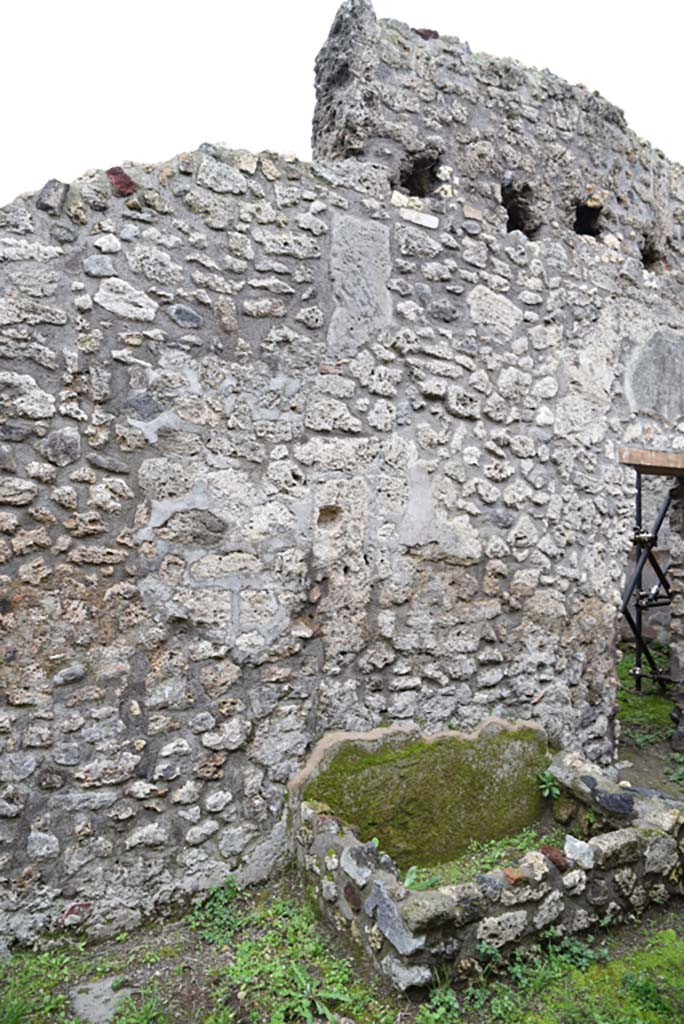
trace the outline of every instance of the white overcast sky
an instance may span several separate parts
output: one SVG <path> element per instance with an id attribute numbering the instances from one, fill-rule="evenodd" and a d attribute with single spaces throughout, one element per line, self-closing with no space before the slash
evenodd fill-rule
<path id="1" fill-rule="evenodd" d="M 68 182 L 89 168 L 105 168 L 129 160 L 157 162 L 208 141 L 251 150 L 270 149 L 308 158 L 313 104 L 313 63 L 340 3 L 336 0 L 118 0 L 7 0 L 0 9 L 0 207 L 22 192 L 37 190 L 51 176 Z M 684 163 L 682 96 L 682 5 L 662 0 L 636 3 L 575 0 L 571 3 L 530 0 L 375 0 L 376 13 L 467 40 L 473 48 L 549 69 L 572 82 L 585 84 L 625 110 L 630 125 L 672 158 Z"/>

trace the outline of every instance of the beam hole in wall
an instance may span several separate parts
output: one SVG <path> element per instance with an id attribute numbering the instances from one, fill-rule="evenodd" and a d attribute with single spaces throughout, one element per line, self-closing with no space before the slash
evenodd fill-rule
<path id="1" fill-rule="evenodd" d="M 650 271 L 656 271 L 663 268 L 664 254 L 651 235 L 646 234 L 643 238 L 640 248 L 641 259 L 644 268 Z"/>
<path id="2" fill-rule="evenodd" d="M 340 518 L 340 510 L 337 506 L 329 505 L 327 506 L 322 506 L 319 512 L 317 521 L 319 526 L 324 527 L 330 527 Z"/>
<path id="3" fill-rule="evenodd" d="M 502 203 L 508 214 L 507 229 L 509 233 L 517 230 L 522 232 L 527 238 L 533 238 L 541 226 L 540 219 L 533 211 L 534 191 L 528 183 L 519 183 L 509 177 L 504 179 L 501 189 Z"/>
<path id="4" fill-rule="evenodd" d="M 437 173 L 440 167 L 440 159 L 432 154 L 422 154 L 415 157 L 403 166 L 399 173 L 398 190 L 408 195 L 423 198 L 427 197 L 436 191 L 440 184 L 440 180 Z"/>
<path id="5" fill-rule="evenodd" d="M 328 83 L 328 88 L 340 88 L 347 84 L 347 83 L 351 77 L 351 70 L 347 61 L 341 61 L 331 74 Z"/>
<path id="6" fill-rule="evenodd" d="M 576 234 L 594 237 L 598 237 L 601 232 L 601 222 L 602 206 L 589 201 L 585 203 L 577 203 L 575 210 L 574 230 Z"/>

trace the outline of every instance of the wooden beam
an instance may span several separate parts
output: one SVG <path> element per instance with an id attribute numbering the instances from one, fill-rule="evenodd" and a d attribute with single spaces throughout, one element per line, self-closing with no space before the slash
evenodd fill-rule
<path id="1" fill-rule="evenodd" d="M 620 464 L 627 465 L 644 474 L 684 478 L 684 452 L 659 451 L 628 448 L 620 448 L 618 455 Z"/>

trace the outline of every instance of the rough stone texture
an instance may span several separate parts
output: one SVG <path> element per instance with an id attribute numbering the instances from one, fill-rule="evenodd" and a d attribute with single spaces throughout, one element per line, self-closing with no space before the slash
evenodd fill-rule
<path id="1" fill-rule="evenodd" d="M 684 893 L 684 803 L 634 792 L 634 824 L 628 828 L 615 827 L 615 821 L 606 816 L 594 795 L 611 784 L 605 773 L 568 753 L 557 755 L 552 765 L 565 804 L 571 808 L 561 865 L 557 862 L 560 851 L 549 846 L 525 853 L 517 863 L 476 875 L 473 880 L 422 891 L 409 890 L 402 882 L 406 876 L 380 844 L 361 842 L 355 822 L 342 823 L 325 805 L 301 799 L 302 785 L 291 784 L 295 854 L 322 914 L 337 931 L 347 931 L 361 945 L 370 962 L 400 989 L 422 986 L 446 977 L 463 981 L 482 954 L 482 942 L 499 949 L 505 958 L 515 948 L 535 941 L 552 925 L 558 936 L 572 935 L 605 923 L 630 919 L 651 903 L 660 904 Z M 320 744 L 305 765 L 301 777 L 325 769 Z M 576 837 L 589 827 L 593 833 L 587 842 Z M 589 772 L 597 785 L 587 787 Z"/>
<path id="2" fill-rule="evenodd" d="M 615 609 L 629 532 L 631 473 L 615 465 L 617 444 L 682 448 L 680 377 L 637 380 L 639 366 L 675 353 L 684 332 L 681 261 L 684 184 L 680 171 L 629 132 L 615 107 L 546 73 L 475 54 L 455 39 L 425 37 L 395 22 L 378 22 L 366 0 L 349 0 L 319 61 L 314 164 L 205 146 L 161 165 L 115 167 L 21 197 L 0 211 L 0 614 L 3 627 L 0 700 L 0 934 L 26 941 L 77 901 L 93 904 L 85 926 L 97 935 L 119 931 L 236 871 L 243 880 L 267 874 L 286 848 L 285 786 L 315 740 L 327 731 L 418 719 L 429 729 L 471 729 L 492 714 L 542 723 L 553 741 L 604 762 L 613 751 Z"/>

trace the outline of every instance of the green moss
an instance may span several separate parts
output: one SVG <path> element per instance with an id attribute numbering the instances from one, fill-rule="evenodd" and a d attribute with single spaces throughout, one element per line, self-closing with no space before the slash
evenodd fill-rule
<path id="1" fill-rule="evenodd" d="M 432 742 L 420 741 L 406 742 L 405 738 L 390 737 L 382 746 L 370 751 L 352 740 L 342 745 L 327 769 L 310 782 L 303 796 L 329 805 L 334 813 L 355 826 L 364 842 L 378 836 L 380 847 L 391 855 L 403 871 L 414 864 L 421 867 L 450 861 L 466 850 L 472 840 L 487 840 L 513 834 L 538 820 L 543 806 L 536 778 L 537 772 L 548 767 L 548 754 L 542 735 L 535 729 L 523 728 L 472 739 L 446 736 Z"/>
<path id="2" fill-rule="evenodd" d="M 618 699 L 619 717 L 627 735 L 631 731 L 643 740 L 636 745 L 643 745 L 651 733 L 655 739 L 665 738 L 672 728 L 670 713 L 672 709 L 672 701 L 658 692 L 650 692 L 654 684 L 647 680 L 643 682 L 644 688 L 643 695 L 636 691 L 634 678 L 630 673 L 635 663 L 633 650 L 625 649 L 618 665 L 617 672 L 619 680 Z M 656 664 L 665 673 L 669 673 L 669 650 L 653 645 Z"/>
<path id="3" fill-rule="evenodd" d="M 671 930 L 658 933 L 646 950 L 641 950 L 607 964 L 593 965 L 585 972 L 575 970 L 567 977 L 549 987 L 538 1012 L 524 1017 L 525 1024 L 585 1024 L 591 1020 L 605 1024 L 673 1024 L 684 1019 L 684 974 L 681 969 L 684 958 L 684 941 Z"/>

